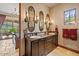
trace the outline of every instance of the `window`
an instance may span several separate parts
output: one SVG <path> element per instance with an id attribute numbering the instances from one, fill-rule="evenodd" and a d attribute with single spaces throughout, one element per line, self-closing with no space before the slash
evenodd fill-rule
<path id="1" fill-rule="evenodd" d="M 71 9 L 64 12 L 65 20 L 65 24 L 74 24 L 76 19 L 76 9 L 74 8 L 75 9 Z"/>
<path id="2" fill-rule="evenodd" d="M 16 32 L 19 32 L 19 23 L 17 23 L 9 21 L 5 21 L 2 25 L 0 29 L 0 33 L 3 33 L 10 32 L 10 30 L 15 29 Z"/>
<path id="3" fill-rule="evenodd" d="M 1 33 L 9 32 L 10 29 L 12 29 L 12 22 L 5 21 L 1 27 L 0 32 Z"/>

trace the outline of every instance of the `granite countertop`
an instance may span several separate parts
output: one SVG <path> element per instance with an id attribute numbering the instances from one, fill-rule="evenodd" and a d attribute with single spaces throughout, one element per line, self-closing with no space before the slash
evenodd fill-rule
<path id="1" fill-rule="evenodd" d="M 27 38 L 31 41 L 32 41 L 45 38 L 55 35 L 57 34 L 53 33 L 50 33 L 50 34 L 38 36 L 32 36 L 29 38 Z"/>

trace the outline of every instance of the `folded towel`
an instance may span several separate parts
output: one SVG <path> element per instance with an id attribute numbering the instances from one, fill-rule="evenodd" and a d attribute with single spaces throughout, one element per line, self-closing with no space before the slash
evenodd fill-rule
<path id="1" fill-rule="evenodd" d="M 63 38 L 67 38 L 73 40 L 77 40 L 77 29 L 63 29 Z"/>
<path id="2" fill-rule="evenodd" d="M 63 29 L 63 38 L 69 38 L 69 30 L 67 29 Z"/>
<path id="3" fill-rule="evenodd" d="M 70 29 L 69 34 L 70 37 L 69 38 L 73 40 L 77 40 L 77 29 Z"/>

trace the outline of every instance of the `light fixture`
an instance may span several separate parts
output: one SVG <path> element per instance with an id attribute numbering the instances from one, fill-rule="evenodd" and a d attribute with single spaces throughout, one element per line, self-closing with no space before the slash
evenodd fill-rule
<path id="1" fill-rule="evenodd" d="M 28 13 L 26 11 L 24 22 L 28 22 Z"/>
<path id="2" fill-rule="evenodd" d="M 29 16 L 28 18 L 28 13 L 26 11 L 24 22 L 28 22 Z M 38 23 L 39 19 L 39 17 L 37 16 L 35 16 L 35 21 L 34 19 L 35 23 Z"/>
<path id="3" fill-rule="evenodd" d="M 35 18 L 35 23 L 38 23 L 39 19 L 39 17 L 37 15 Z"/>
<path id="4" fill-rule="evenodd" d="M 46 20 L 45 18 L 44 23 L 47 24 L 48 22 L 47 18 Z"/>
<path id="5" fill-rule="evenodd" d="M 54 21 L 52 20 L 51 19 L 50 24 L 51 26 L 52 24 L 55 25 Z"/>

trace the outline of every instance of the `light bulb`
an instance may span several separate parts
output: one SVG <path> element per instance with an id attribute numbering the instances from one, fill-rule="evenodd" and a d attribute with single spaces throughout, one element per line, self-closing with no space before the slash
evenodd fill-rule
<path id="1" fill-rule="evenodd" d="M 28 12 L 27 15 L 28 17 Z"/>
<path id="2" fill-rule="evenodd" d="M 53 19 L 52 21 L 51 19 L 51 23 L 54 23 Z"/>
<path id="3" fill-rule="evenodd" d="M 44 22 L 45 24 L 45 20 L 44 18 Z"/>
<path id="4" fill-rule="evenodd" d="M 39 17 L 37 15 L 37 20 L 39 20 Z"/>
<path id="5" fill-rule="evenodd" d="M 54 20 L 51 20 L 50 23 L 54 25 L 55 25 L 55 24 Z"/>

